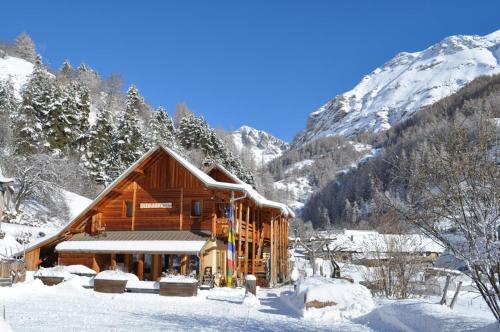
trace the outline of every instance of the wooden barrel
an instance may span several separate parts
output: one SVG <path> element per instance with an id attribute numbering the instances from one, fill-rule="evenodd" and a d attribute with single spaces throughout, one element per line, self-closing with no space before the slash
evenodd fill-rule
<path id="1" fill-rule="evenodd" d="M 104 293 L 124 293 L 126 288 L 127 280 L 114 280 L 98 279 L 94 279 L 94 291 Z"/>
<path id="2" fill-rule="evenodd" d="M 165 296 L 177 296 L 184 297 L 197 296 L 197 282 L 160 282 L 160 295 Z"/>
<path id="3" fill-rule="evenodd" d="M 37 276 L 34 278 L 39 279 L 43 282 L 44 285 L 51 286 L 56 285 L 64 281 L 64 277 L 50 276 Z"/>

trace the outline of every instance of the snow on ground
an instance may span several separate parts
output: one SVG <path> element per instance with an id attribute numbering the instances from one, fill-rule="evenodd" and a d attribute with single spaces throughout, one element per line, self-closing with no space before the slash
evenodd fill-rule
<path id="1" fill-rule="evenodd" d="M 47 237 L 52 235 L 59 231 L 61 227 L 68 223 L 88 206 L 91 202 L 91 200 L 87 198 L 68 191 L 63 191 L 63 196 L 65 199 L 69 209 L 69 220 L 48 220 L 44 223 L 35 226 L 10 223 L 0 223 L 0 229 L 7 234 L 0 241 L 0 256 L 4 256 L 21 251 L 25 247 L 15 240 L 17 238 L 25 236 L 30 239 L 30 245 L 36 241 L 41 241 Z M 39 205 L 35 202 L 31 202 L 23 207 L 24 212 L 32 215 L 43 212 L 44 207 Z"/>
<path id="2" fill-rule="evenodd" d="M 311 166 L 313 163 L 314 165 L 314 160 L 310 159 L 306 159 L 295 163 L 288 167 L 284 173 L 284 174 L 288 174 L 292 172 L 297 170 L 301 170 L 306 167 Z"/>
<path id="3" fill-rule="evenodd" d="M 15 57 L 7 56 L 4 58 L 0 58 L 0 80 L 8 80 L 9 78 L 12 80 L 16 94 L 18 94 L 22 86 L 26 83 L 28 76 L 32 73 L 34 65 L 26 60 Z"/>
<path id="4" fill-rule="evenodd" d="M 200 290 L 197 297 L 190 298 L 166 297 L 153 294 L 126 293 L 122 294 L 104 294 L 80 287 L 74 282 L 67 282 L 54 286 L 45 286 L 38 279 L 1 290 L 0 301 L 5 299 L 7 320 L 15 331 L 135 331 L 139 330 L 158 331 L 280 331 L 371 331 L 363 325 L 349 321 L 338 323 L 329 320 L 321 321 L 305 321 L 279 298 L 282 291 L 291 291 L 291 287 L 275 289 L 260 289 L 257 294 L 260 302 L 245 300 L 245 290 L 223 288 L 208 290 Z"/>
<path id="5" fill-rule="evenodd" d="M 324 278 L 322 283 L 331 283 L 324 295 L 319 287 L 316 294 L 322 298 L 326 295 L 337 300 L 346 315 L 338 316 L 342 309 L 323 308 L 328 314 L 316 315 L 317 309 L 304 313 L 297 310 L 297 306 L 289 301 L 294 295 L 293 287 L 289 286 L 273 289 L 258 288 L 257 299 L 245 296 L 245 289 L 216 288 L 211 290 L 200 290 L 197 297 L 184 298 L 135 293 L 113 294 L 98 293 L 80 286 L 90 284 L 88 278 L 75 276 L 57 286 L 44 286 L 40 280 L 34 280 L 28 276 L 29 280 L 9 288 L 0 288 L 0 303 L 5 302 L 7 323 L 16 331 L 135 331 L 139 330 L 158 331 L 250 331 L 407 331 L 498 331 L 498 325 L 482 300 L 472 293 L 461 293 L 454 311 L 438 304 L 440 298 L 434 297 L 404 300 L 375 299 L 374 304 L 367 293 L 354 288 L 361 285 L 346 283 L 346 289 L 335 288 L 335 284 Z"/>
<path id="6" fill-rule="evenodd" d="M 289 199 L 286 200 L 286 204 L 295 210 L 302 208 L 304 206 L 305 202 L 309 196 L 313 191 L 313 189 L 307 177 L 302 176 L 295 178 L 285 179 L 274 183 L 274 188 L 285 191 Z"/>

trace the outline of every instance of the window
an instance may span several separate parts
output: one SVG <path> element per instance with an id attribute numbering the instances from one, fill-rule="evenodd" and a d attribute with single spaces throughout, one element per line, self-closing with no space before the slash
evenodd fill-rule
<path id="1" fill-rule="evenodd" d="M 192 201 L 191 212 L 191 216 L 198 217 L 200 217 L 202 214 L 202 205 L 201 201 Z"/>
<path id="2" fill-rule="evenodd" d="M 133 211 L 133 203 L 129 201 L 125 201 L 127 202 L 124 202 L 124 213 L 126 217 L 132 217 Z"/>

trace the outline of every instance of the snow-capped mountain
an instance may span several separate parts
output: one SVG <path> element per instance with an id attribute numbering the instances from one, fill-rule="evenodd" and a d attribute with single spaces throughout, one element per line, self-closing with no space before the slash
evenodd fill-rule
<path id="1" fill-rule="evenodd" d="M 32 73 L 34 65 L 26 60 L 20 58 L 9 56 L 5 56 L 4 58 L 0 57 L 0 80 L 6 80 L 10 78 L 12 81 L 16 92 L 19 92 L 22 86 L 27 82 L 28 76 Z"/>
<path id="2" fill-rule="evenodd" d="M 424 106 L 429 105 L 455 92 L 466 84 L 479 76 L 500 73 L 500 30 L 485 36 L 476 36 L 458 35 L 445 38 L 440 42 L 422 51 L 412 53 L 404 52 L 397 54 L 394 58 L 364 77 L 352 90 L 337 96 L 310 114 L 306 129 L 297 135 L 293 145 L 302 145 L 323 136 L 332 135 L 352 136 L 364 132 L 374 133 L 386 130 L 393 124 L 412 115 Z"/>
<path id="3" fill-rule="evenodd" d="M 263 165 L 280 156 L 289 148 L 289 144 L 280 139 L 277 138 L 266 132 L 247 126 L 243 126 L 231 133 L 231 138 L 239 152 L 249 151 L 252 155 L 257 165 Z"/>

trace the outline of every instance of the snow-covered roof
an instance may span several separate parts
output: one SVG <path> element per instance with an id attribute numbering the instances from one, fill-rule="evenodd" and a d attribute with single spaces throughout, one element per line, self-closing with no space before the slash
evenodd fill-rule
<path id="1" fill-rule="evenodd" d="M 329 244 L 330 248 L 348 252 L 364 253 L 373 252 L 391 252 L 395 251 L 402 252 L 429 252 L 442 253 L 445 248 L 432 239 L 424 235 L 418 234 L 381 234 L 375 231 L 344 230 L 344 232 L 331 235 L 332 240 Z"/>
<path id="2" fill-rule="evenodd" d="M 293 218 L 295 215 L 292 209 L 291 209 L 285 204 L 273 201 L 267 199 L 256 191 L 253 187 L 243 181 L 233 174 L 220 164 L 214 164 L 206 170 L 206 174 L 216 168 L 223 172 L 223 173 L 236 182 L 234 185 L 241 187 L 241 191 L 243 191 L 260 206 L 265 206 L 273 208 L 280 209 L 284 214 Z M 209 177 L 214 181 L 214 178 Z M 223 182 L 217 182 L 221 183 L 227 184 Z"/>
<path id="3" fill-rule="evenodd" d="M 155 240 L 133 241 L 111 241 L 107 240 L 93 241 L 73 241 L 64 241 L 58 244 L 55 249 L 58 252 L 75 252 L 108 253 L 114 253 L 118 252 L 125 253 L 148 253 L 152 254 L 157 253 L 182 254 L 198 254 L 206 243 L 206 241 L 162 241 Z"/>

